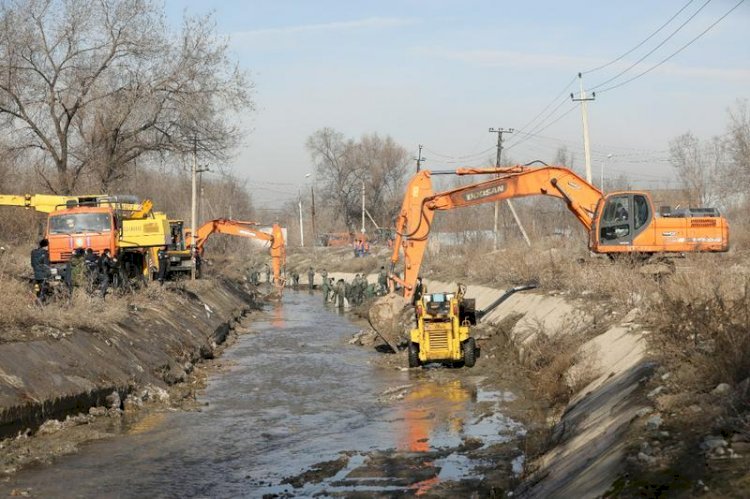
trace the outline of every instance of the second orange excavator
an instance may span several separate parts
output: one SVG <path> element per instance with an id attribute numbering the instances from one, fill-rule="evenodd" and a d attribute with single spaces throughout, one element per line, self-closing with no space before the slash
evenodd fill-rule
<path id="1" fill-rule="evenodd" d="M 172 228 L 172 244 L 168 253 L 170 260 L 170 272 L 190 271 L 190 248 L 194 244 L 199 256 L 203 255 L 206 242 L 212 234 L 223 234 L 260 240 L 268 242 L 270 246 L 269 252 L 272 259 L 272 266 L 274 277 L 274 282 L 279 286 L 283 286 L 283 274 L 286 264 L 286 249 L 283 231 L 278 224 L 273 224 L 270 234 L 261 230 L 257 222 L 251 222 L 223 218 L 208 221 L 198 228 L 194 240 L 190 231 L 183 231 L 183 221 L 176 220 L 170 221 Z"/>
<path id="2" fill-rule="evenodd" d="M 533 168 L 525 165 L 505 168 L 464 168 L 442 171 L 422 170 L 413 177 L 408 185 L 396 223 L 396 233 L 390 271 L 391 281 L 402 285 L 405 299 L 412 297 L 430 232 L 432 221 L 436 211 L 444 211 L 512 198 L 542 195 L 560 198 L 588 232 L 591 252 L 613 256 L 626 254 L 642 256 L 691 252 L 723 252 L 729 249 L 729 224 L 715 208 L 702 208 L 674 211 L 665 207 L 657 211 L 648 192 L 624 191 L 605 194 L 569 169 L 561 166 L 548 166 Z M 494 175 L 494 178 L 441 192 L 433 192 L 431 176 L 440 175 Z M 404 258 L 404 276 L 401 280 L 394 272 L 401 251 Z"/>

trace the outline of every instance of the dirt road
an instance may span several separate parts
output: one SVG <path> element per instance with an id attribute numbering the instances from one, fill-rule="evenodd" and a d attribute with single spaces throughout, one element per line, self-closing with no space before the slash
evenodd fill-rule
<path id="1" fill-rule="evenodd" d="M 435 368 L 414 370 L 379 368 L 375 359 L 383 354 L 347 343 L 360 327 L 346 317 L 322 307 L 320 296 L 287 291 L 282 302 L 255 316 L 249 330 L 223 356 L 224 369 L 211 375 L 203 397 L 204 409 L 193 412 L 158 412 L 132 426 L 114 439 L 94 442 L 54 464 L 24 470 L 0 485 L 0 497 L 14 490 L 37 497 L 231 497 L 339 495 L 426 495 L 453 497 L 477 490 L 488 493 L 505 491 L 523 464 L 522 444 L 525 428 L 511 416 L 516 397 L 511 388 L 483 378 L 481 370 Z"/>

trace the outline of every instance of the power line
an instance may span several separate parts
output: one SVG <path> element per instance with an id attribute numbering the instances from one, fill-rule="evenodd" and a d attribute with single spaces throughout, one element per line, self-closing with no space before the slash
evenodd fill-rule
<path id="1" fill-rule="evenodd" d="M 495 149 L 495 145 L 488 148 L 478 152 L 464 155 L 455 156 L 447 155 L 436 152 L 425 146 L 424 150 L 434 155 L 446 158 L 457 160 L 467 159 L 477 157 L 485 154 L 490 151 Z"/>
<path id="2" fill-rule="evenodd" d="M 661 154 L 669 151 L 666 149 L 646 149 L 627 146 L 606 144 L 602 144 L 603 150 L 592 149 L 592 152 L 596 153 L 600 153 L 604 152 L 604 149 L 618 149 L 632 151 L 634 152 L 618 152 L 617 157 L 630 156 L 635 156 L 653 154 Z M 557 142 L 567 144 L 572 144 L 575 146 L 579 146 L 579 141 L 577 141 L 526 132 L 517 132 L 516 133 L 548 141 Z"/>
<path id="3" fill-rule="evenodd" d="M 524 131 L 542 115 L 557 101 L 564 95 L 566 95 L 571 86 L 575 81 L 577 77 L 575 75 L 563 88 L 547 105 L 547 106 L 529 121 L 518 129 L 519 132 Z M 553 114 L 560 106 L 558 105 L 549 115 Z M 563 101 L 567 101 L 567 98 Z"/>
<path id="4" fill-rule="evenodd" d="M 741 0 L 698 35 L 664 59 L 655 65 L 639 74 L 629 79 L 604 89 L 599 91 L 600 94 L 620 87 L 625 85 L 649 73 L 662 65 L 698 40 L 719 23 L 728 16 L 746 0 Z"/>
<path id="5" fill-rule="evenodd" d="M 581 72 L 584 74 L 588 74 L 605 68 L 621 60 L 642 46 L 657 34 L 660 32 L 687 8 L 695 0 L 690 0 L 654 32 L 635 46 L 618 57 L 600 66 Z"/>
<path id="6" fill-rule="evenodd" d="M 578 106 L 574 104 L 574 105 L 553 121 L 549 123 L 542 128 L 536 132 L 541 132 L 555 124 L 572 112 L 577 109 Z M 504 150 L 508 150 L 521 144 L 529 140 L 531 137 L 526 137 L 508 146 Z"/>
<path id="7" fill-rule="evenodd" d="M 655 52 L 680 31 L 702 11 L 712 0 L 706 0 L 700 7 L 669 35 L 651 50 L 635 62 L 614 76 L 589 89 L 591 90 L 595 90 L 604 86 L 618 78 L 629 71 Z"/>
<path id="8" fill-rule="evenodd" d="M 568 102 L 567 97 L 560 101 L 556 107 L 549 113 L 538 123 L 533 127 L 529 133 L 532 134 L 540 131 L 540 127 L 542 127 L 562 106 Z M 509 147 L 516 145 L 516 143 L 524 141 L 520 138 L 513 141 L 513 139 L 509 140 Z M 524 133 L 522 130 L 518 133 Z"/>

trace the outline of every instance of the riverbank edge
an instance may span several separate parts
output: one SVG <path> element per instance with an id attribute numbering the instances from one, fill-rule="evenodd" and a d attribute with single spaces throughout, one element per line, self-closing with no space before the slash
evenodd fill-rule
<path id="1" fill-rule="evenodd" d="M 607 492 L 624 472 L 630 448 L 629 428 L 650 413 L 651 405 L 644 393 L 646 383 L 655 368 L 647 352 L 646 337 L 649 333 L 637 323 L 638 311 L 633 310 L 621 317 L 608 319 L 606 327 L 601 325 L 602 317 L 592 312 L 591 306 L 583 300 L 570 300 L 562 295 L 526 291 L 514 294 L 483 318 L 483 322 L 498 327 L 510 319 L 514 326 L 504 332 L 517 356 L 522 358 L 541 333 L 550 336 L 588 332 L 586 341 L 576 351 L 577 361 L 567 371 L 562 383 L 570 383 L 575 378 L 588 380 L 584 386 L 573 394 L 563 411 L 548 414 L 551 429 L 544 450 L 528 462 L 513 496 L 526 498 L 557 497 L 599 497 Z M 483 309 L 503 295 L 505 290 L 466 283 L 468 288 L 467 297 L 476 299 L 477 309 Z M 424 279 L 428 290 L 456 290 L 456 283 Z M 334 272 L 328 276 L 351 281 L 355 274 Z M 370 274 L 367 281 L 377 283 L 377 275 Z"/>
<path id="2" fill-rule="evenodd" d="M 229 333 L 246 313 L 258 306 L 256 296 L 230 280 L 219 278 L 203 281 L 195 287 L 177 285 L 162 295 L 163 299 L 147 306 L 132 306 L 128 318 L 113 325 L 105 331 L 89 331 L 75 330 L 58 339 L 0 344 L 0 439 L 35 431 L 45 421 L 88 412 L 89 408 L 112 404 L 113 399 L 124 402 L 134 391 L 150 386 L 162 388 L 184 381 L 196 363 L 213 357 L 217 347 L 225 342 Z"/>

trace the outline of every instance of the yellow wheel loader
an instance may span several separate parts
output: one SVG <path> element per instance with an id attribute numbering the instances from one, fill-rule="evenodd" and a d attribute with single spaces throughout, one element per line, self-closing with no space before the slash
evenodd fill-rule
<path id="1" fill-rule="evenodd" d="M 467 367 L 474 367 L 478 354 L 475 339 L 470 336 L 470 327 L 476 324 L 475 304 L 474 299 L 464 299 L 465 287 L 460 284 L 457 292 L 424 294 L 418 301 L 415 308 L 417 327 L 411 330 L 408 349 L 409 367 L 417 367 L 428 362 L 441 362 L 461 364 Z"/>

